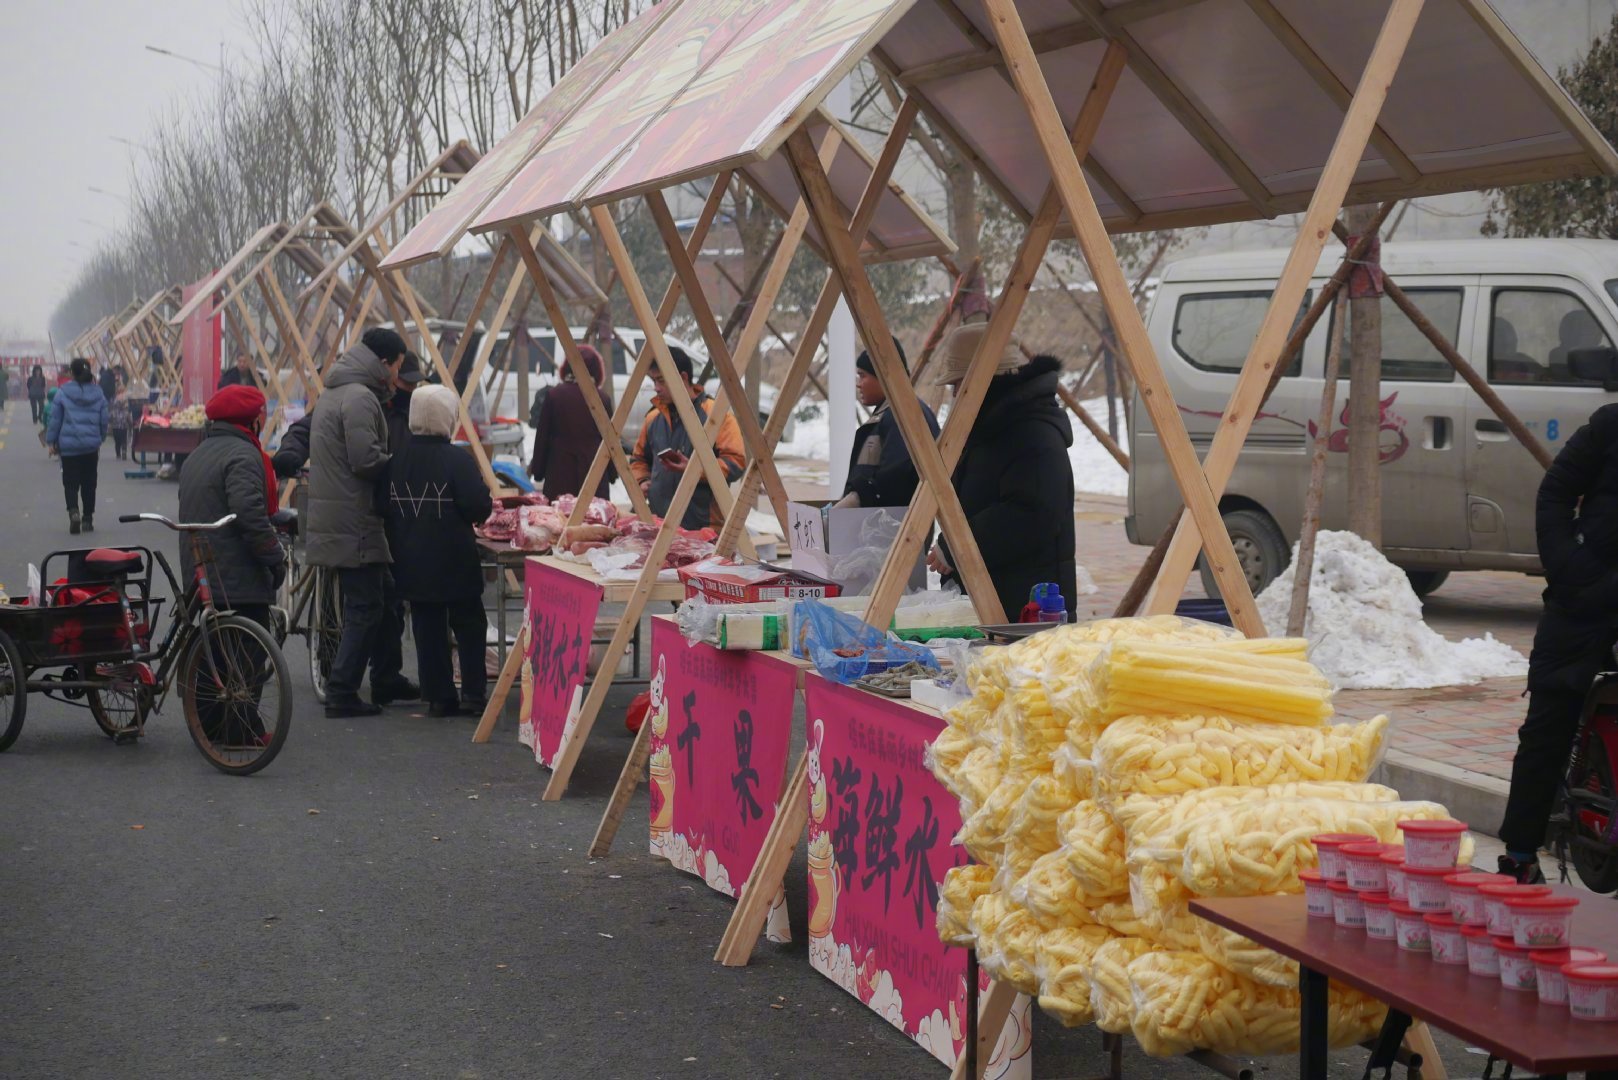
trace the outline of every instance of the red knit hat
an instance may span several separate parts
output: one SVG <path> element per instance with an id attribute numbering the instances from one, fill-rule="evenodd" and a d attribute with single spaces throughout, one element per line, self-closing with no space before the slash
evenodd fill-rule
<path id="1" fill-rule="evenodd" d="M 217 391 L 206 404 L 205 413 L 209 420 L 232 423 L 245 426 L 251 424 L 266 408 L 266 396 L 257 388 L 238 385 L 231 385 Z"/>

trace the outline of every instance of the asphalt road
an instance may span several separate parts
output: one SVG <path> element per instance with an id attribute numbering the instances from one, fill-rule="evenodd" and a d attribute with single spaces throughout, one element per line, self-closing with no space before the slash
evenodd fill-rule
<path id="1" fill-rule="evenodd" d="M 83 710 L 36 697 L 20 740 L 0 760 L 0 1075 L 10 1078 L 430 1077 L 939 1077 L 945 1071 L 886 1023 L 809 968 L 804 942 L 804 869 L 801 857 L 787 876 L 797 944 L 760 945 L 748 969 L 724 970 L 711 960 L 732 904 L 645 853 L 644 793 L 630 810 L 614 854 L 596 862 L 584 855 L 629 742 L 612 708 L 586 749 L 564 801 L 540 803 L 544 774 L 515 740 L 514 711 L 487 746 L 470 744 L 471 720 L 433 720 L 400 706 L 373 720 L 326 721 L 309 690 L 302 642 L 288 643 L 299 696 L 287 748 L 263 774 L 241 779 L 215 773 L 191 745 L 176 702 L 152 718 L 141 745 L 113 746 Z M 56 464 L 39 448 L 26 408 L 14 400 L 0 419 L 0 584 L 21 593 L 27 563 L 70 545 Z M 126 478 L 105 448 L 96 543 L 174 544 L 156 527 L 116 525 L 118 513 L 176 509 L 175 484 Z M 1093 1075 L 1103 1068 L 1095 1031 L 1064 1032 L 1041 1016 L 1036 1027 L 1035 1076 Z M 1152 1061 L 1129 1047 L 1126 1076 L 1172 1078 L 1211 1075 L 1187 1061 Z M 1446 1041 L 1453 1074 L 1480 1073 L 1481 1059 Z M 1332 1076 L 1359 1077 L 1364 1055 L 1339 1053 Z M 1264 1075 L 1294 1076 L 1295 1063 L 1283 1057 L 1255 1064 Z"/>

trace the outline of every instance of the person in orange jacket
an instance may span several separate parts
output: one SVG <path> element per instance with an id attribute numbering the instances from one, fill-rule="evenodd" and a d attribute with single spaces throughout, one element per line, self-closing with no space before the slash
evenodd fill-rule
<path id="1" fill-rule="evenodd" d="M 670 387 L 655 367 L 651 376 L 656 393 L 630 460 L 634 480 L 640 484 L 654 513 L 665 517 L 685 469 L 694 467 L 692 435 L 687 432 L 673 404 L 672 391 L 688 394 L 699 417 L 706 421 L 714 401 L 693 381 L 694 368 L 691 358 L 679 346 L 669 346 L 682 386 Z M 714 452 L 729 481 L 739 480 L 745 468 L 745 454 L 738 424 L 733 414 L 726 414 L 714 440 Z M 723 516 L 706 479 L 700 480 L 680 523 L 686 529 L 722 526 Z"/>

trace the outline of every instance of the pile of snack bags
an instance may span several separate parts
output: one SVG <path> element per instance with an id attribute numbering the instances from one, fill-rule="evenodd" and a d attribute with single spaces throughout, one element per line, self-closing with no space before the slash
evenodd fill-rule
<path id="1" fill-rule="evenodd" d="M 1131 1032 L 1148 1054 L 1173 1055 L 1196 1049 L 1263 1056 L 1296 1050 L 1300 1032 L 1297 964 L 1189 913 L 1192 898 L 1303 893 L 1298 873 L 1317 865 L 1310 837 L 1323 832 L 1361 832 L 1396 842 L 1398 820 L 1449 817 L 1439 803 L 1403 801 L 1393 789 L 1365 782 L 1385 747 L 1388 718 L 1333 725 L 1330 684 L 1307 659 L 1303 639 L 1248 639 L 1226 628 L 1165 615 L 1062 626 L 983 653 L 966 675 L 971 697 L 951 710 L 929 757 L 934 774 L 959 799 L 964 825 L 957 839 L 976 861 L 948 872 L 936 914 L 942 941 L 975 947 L 986 971 L 1037 999 L 1040 1006 L 1069 1027 L 1094 1023 L 1110 1033 Z M 1348 1045 L 1376 1035 L 1386 1007 L 1359 993 L 1333 984 L 1329 1003 L 1332 1045 Z"/>

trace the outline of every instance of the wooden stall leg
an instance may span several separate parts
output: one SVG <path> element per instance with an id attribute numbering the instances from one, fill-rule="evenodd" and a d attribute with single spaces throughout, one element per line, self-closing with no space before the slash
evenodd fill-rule
<path id="1" fill-rule="evenodd" d="M 772 903 L 783 885 L 785 874 L 798 841 L 807 825 L 807 753 L 797 759 L 751 874 L 744 886 L 715 956 L 716 960 L 725 966 L 745 966 L 763 929 Z"/>
<path id="2" fill-rule="evenodd" d="M 529 628 L 525 620 L 507 657 L 472 738 L 473 743 L 484 743 L 488 741 L 509 696 L 512 687 L 527 657 Z"/>
<path id="3" fill-rule="evenodd" d="M 603 858 L 609 853 L 631 798 L 641 781 L 651 751 L 649 731 L 651 724 L 645 720 L 637 732 L 621 773 L 588 851 L 590 858 Z"/>
<path id="4" fill-rule="evenodd" d="M 1016 988 L 997 980 L 990 983 L 988 991 L 980 995 L 975 1054 L 962 1053 L 951 1075 L 951 1080 L 982 1080 L 986 1066 L 992 1055 L 1017 997 Z"/>
<path id="5" fill-rule="evenodd" d="M 1422 1059 L 1421 1074 L 1423 1080 L 1448 1080 L 1448 1075 L 1433 1038 L 1431 1030 L 1425 1021 L 1415 1020 L 1407 1031 L 1404 1040 L 1404 1045 L 1409 1052 L 1420 1055 Z"/>

